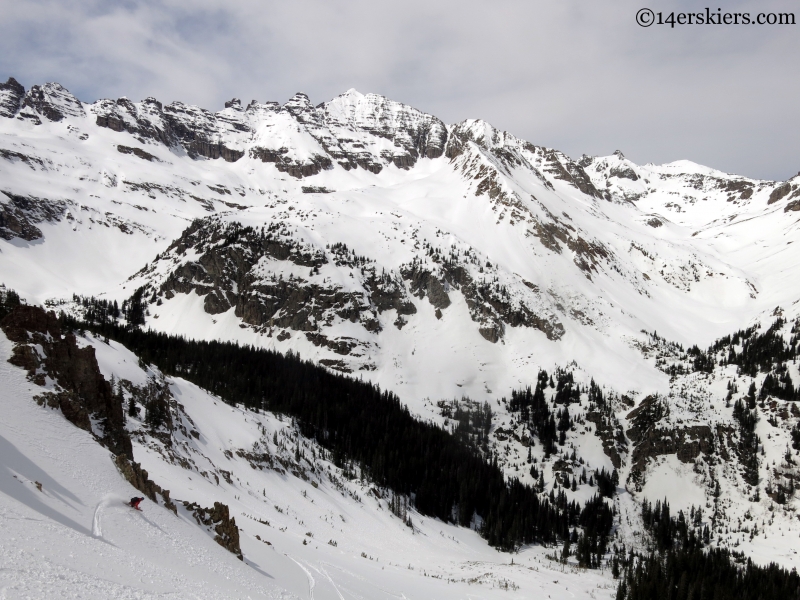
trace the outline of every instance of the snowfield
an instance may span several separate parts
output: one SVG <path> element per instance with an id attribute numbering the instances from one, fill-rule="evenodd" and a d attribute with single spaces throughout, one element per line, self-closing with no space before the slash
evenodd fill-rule
<path id="1" fill-rule="evenodd" d="M 695 371 L 688 351 L 750 326 L 763 333 L 781 316 L 780 337 L 790 346 L 800 324 L 800 177 L 783 182 L 752 180 L 684 160 L 664 165 L 636 165 L 621 154 L 574 159 L 473 119 L 450 125 L 399 102 L 352 90 L 316 107 L 301 93 L 284 104 L 230 101 L 217 113 L 175 102 L 111 100 L 83 103 L 57 83 L 26 90 L 11 80 L 0 86 L 0 283 L 31 303 L 85 318 L 91 296 L 121 306 L 139 293 L 145 328 L 202 340 L 221 340 L 291 353 L 394 392 L 416 416 L 452 428 L 443 404 L 468 399 L 489 405 L 493 412 L 489 451 L 506 474 L 549 493 L 557 482 L 570 500 L 585 503 L 598 489 L 583 480 L 600 470 L 619 470 L 613 543 L 643 551 L 650 541 L 641 521 L 641 502 L 669 501 L 673 515 L 703 509 L 695 523 L 711 530 L 709 544 L 742 551 L 758 563 L 797 567 L 799 452 L 792 435 L 800 419 L 793 402 L 763 397 L 755 408 L 758 472 L 745 476 L 734 407 L 753 383 L 760 391 L 767 371 L 746 375 L 720 350 L 711 369 Z M 78 342 L 95 348 L 102 374 L 129 398 L 137 389 L 156 384 L 169 392 L 179 427 L 166 442 L 135 417 L 127 418 L 137 460 L 177 503 L 177 515 L 146 500 L 141 514 L 122 505 L 137 492 L 120 475 L 105 448 L 58 413 L 33 401 L 42 390 L 7 362 L 12 344 L 0 333 L 0 520 L 0 598 L 51 597 L 114 598 L 374 598 L 615 597 L 615 581 L 607 571 L 585 571 L 550 559 L 560 548 L 527 547 L 514 554 L 498 553 L 475 533 L 409 512 L 413 529 L 389 509 L 394 497 L 330 463 L 323 450 L 300 435 L 289 417 L 232 407 L 185 380 L 164 376 L 118 344 L 87 335 Z M 549 457 L 508 401 L 513 390 L 535 387 L 541 369 L 557 379 L 570 373 L 576 390 L 562 444 Z M 182 503 L 227 504 L 240 530 L 244 562 L 216 544 Z M 554 382 L 544 390 L 551 412 L 561 411 Z M 588 396 L 592 381 L 607 400 L 602 411 Z M 780 367 L 799 383 L 796 355 Z M 772 493 L 793 482 L 784 505 Z"/>
<path id="2" fill-rule="evenodd" d="M 38 406 L 32 398 L 40 389 L 26 380 L 23 371 L 6 363 L 12 345 L 0 335 L 3 421 L 0 425 L 0 518 L 4 532 L 0 586 L 5 598 L 48 597 L 105 598 L 310 598 L 322 599 L 381 598 L 505 598 L 509 595 L 590 598 L 613 598 L 615 585 L 608 572 L 581 570 L 552 561 L 544 556 L 559 549 L 526 548 L 513 555 L 494 551 L 473 531 L 412 514 L 413 531 L 389 511 L 387 499 L 377 498 L 370 485 L 348 480 L 329 461 L 319 460 L 316 473 L 307 461 L 291 466 L 301 477 L 281 468 L 257 469 L 235 452 L 261 444 L 290 463 L 292 454 L 272 445 L 273 435 L 300 445 L 307 455 L 321 450 L 298 436 L 285 418 L 233 408 L 181 379 L 167 379 L 170 391 L 185 411 L 182 416 L 200 432 L 199 438 L 182 439 L 168 452 L 159 440 L 148 435 L 137 436 L 138 424 L 128 422 L 135 439 L 134 454 L 156 483 L 169 488 L 178 506 L 177 516 L 145 499 L 138 513 L 123 504 L 138 493 L 117 472 L 109 452 L 56 411 Z M 184 498 L 206 507 L 220 501 L 228 504 L 240 530 L 243 562 L 216 544 L 181 505 Z M 83 342 L 94 345 L 103 375 L 140 385 L 157 373 L 140 370 L 136 356 L 117 344 L 89 338 Z M 191 460 L 190 468 L 179 465 L 176 456 Z"/>

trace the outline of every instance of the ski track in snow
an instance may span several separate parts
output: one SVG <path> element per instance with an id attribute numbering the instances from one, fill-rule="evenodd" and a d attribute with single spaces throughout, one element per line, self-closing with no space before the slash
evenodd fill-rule
<path id="1" fill-rule="evenodd" d="M 93 523 L 92 532 L 94 536 L 98 537 L 102 537 L 101 518 L 101 511 L 108 501 L 104 499 L 96 506 L 93 518 Z"/>
<path id="2" fill-rule="evenodd" d="M 307 577 L 309 586 L 309 600 L 314 600 L 314 588 L 316 583 L 314 578 L 309 570 L 302 564 L 291 556 L 287 554 L 285 555 L 294 562 L 303 570 Z"/>
<path id="3" fill-rule="evenodd" d="M 327 564 L 321 561 L 320 566 L 320 571 L 328 580 L 333 588 L 336 592 L 340 600 L 345 600 L 344 596 L 343 596 L 338 587 L 333 580 L 323 565 Z"/>
<path id="4" fill-rule="evenodd" d="M 106 508 L 110 506 L 114 502 L 125 502 L 121 497 L 112 494 L 108 494 L 96 505 L 93 517 L 92 526 L 92 534 L 96 537 L 103 538 L 102 525 L 103 514 Z"/>

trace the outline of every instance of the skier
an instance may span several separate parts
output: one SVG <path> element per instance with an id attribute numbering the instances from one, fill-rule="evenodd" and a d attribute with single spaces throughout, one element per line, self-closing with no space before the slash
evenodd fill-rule
<path id="1" fill-rule="evenodd" d="M 134 497 L 129 501 L 129 506 L 137 510 L 141 510 L 139 507 L 140 502 L 144 500 L 144 498 L 140 497 Z"/>

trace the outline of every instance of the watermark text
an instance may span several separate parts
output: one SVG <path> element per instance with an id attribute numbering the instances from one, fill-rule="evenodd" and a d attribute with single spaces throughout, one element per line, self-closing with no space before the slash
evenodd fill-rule
<path id="1" fill-rule="evenodd" d="M 655 12 L 648 8 L 642 8 L 636 14 L 636 23 L 643 27 L 649 27 L 653 25 L 668 25 L 672 28 L 685 25 L 796 25 L 795 13 L 762 13 L 754 14 L 747 12 L 724 12 L 719 8 L 715 10 L 707 8 L 700 12 Z"/>

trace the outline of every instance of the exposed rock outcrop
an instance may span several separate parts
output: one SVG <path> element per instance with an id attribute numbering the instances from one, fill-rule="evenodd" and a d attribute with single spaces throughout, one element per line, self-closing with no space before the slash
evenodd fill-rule
<path id="1" fill-rule="evenodd" d="M 158 293 L 170 298 L 176 293 L 189 293 L 193 291 L 204 298 L 204 310 L 210 314 L 219 314 L 230 309 L 247 324 L 259 328 L 282 328 L 311 333 L 310 341 L 328 347 L 340 354 L 350 352 L 355 346 L 351 340 L 331 340 L 319 334 L 320 327 L 330 325 L 336 318 L 360 324 L 369 332 L 381 331 L 378 314 L 394 308 L 401 315 L 413 314 L 417 310 L 409 299 L 401 282 L 386 274 L 380 275 L 358 262 L 358 271 L 352 256 L 336 245 L 330 250 L 330 258 L 339 266 L 350 267 L 361 276 L 361 290 L 349 290 L 312 274 L 330 261 L 327 253 L 322 250 L 296 240 L 288 229 L 277 222 L 260 231 L 234 223 L 225 225 L 214 221 L 198 221 L 188 228 L 166 251 L 175 256 L 184 255 L 190 247 L 197 258 L 178 264 L 159 285 Z M 276 274 L 268 266 L 270 261 L 284 261 L 310 270 L 309 279 L 293 276 L 287 278 Z"/>
<path id="2" fill-rule="evenodd" d="M 5 201 L 0 204 L 0 238 L 8 240 L 18 238 L 28 241 L 32 241 L 42 238 L 42 231 L 35 225 L 44 222 L 51 222 L 60 221 L 67 209 L 67 203 L 63 201 L 51 201 L 31 196 L 23 196 L 4 191 L 0 191 L 5 197 Z"/>
<path id="3" fill-rule="evenodd" d="M 82 103 L 66 89 L 59 84 L 54 82 L 41 85 L 34 85 L 23 98 L 21 108 L 31 110 L 50 121 L 57 122 L 63 120 L 66 116 L 83 117 L 85 113 Z"/>
<path id="4" fill-rule="evenodd" d="M 162 143 L 174 149 L 181 148 L 193 158 L 221 159 L 234 163 L 245 156 L 275 165 L 278 170 L 298 178 L 310 177 L 337 164 L 348 170 L 361 168 L 377 174 L 390 164 L 404 170 L 413 167 L 420 158 L 435 158 L 443 154 L 448 135 L 446 125 L 435 117 L 375 94 L 362 95 L 353 90 L 315 108 L 305 94 L 299 93 L 282 106 L 273 102 L 249 104 L 246 108 L 235 98 L 225 103 L 225 109 L 216 113 L 177 101 L 164 107 L 152 97 L 136 104 L 125 98 L 98 101 L 90 107 L 98 126 L 132 134 L 140 140 Z M 303 151 L 295 147 L 272 147 L 260 132 L 276 126 L 293 130 Z M 388 149 L 384 140 L 389 140 L 392 144 Z"/>
<path id="5" fill-rule="evenodd" d="M 409 281 L 411 291 L 416 294 L 421 298 L 427 297 L 432 306 L 438 309 L 446 309 L 451 303 L 450 299 L 443 285 L 430 271 L 411 268 L 403 271 L 403 277 Z"/>
<path id="6" fill-rule="evenodd" d="M 796 211 L 800 211 L 800 199 L 796 200 L 794 200 L 788 203 L 784 209 L 784 212 Z"/>
<path id="7" fill-rule="evenodd" d="M 11 76 L 5 83 L 0 83 L 0 116 L 8 118 L 13 118 L 19 110 L 25 95 L 25 88 Z"/>
<path id="8" fill-rule="evenodd" d="M 777 202 L 781 200 L 787 196 L 792 192 L 793 188 L 792 184 L 785 182 L 774 189 L 770 194 L 768 200 L 768 205 Z"/>
<path id="9" fill-rule="evenodd" d="M 506 290 L 485 281 L 475 281 L 464 266 L 444 260 L 441 265 L 441 274 L 438 278 L 430 269 L 416 262 L 401 268 L 402 277 L 409 282 L 411 291 L 421 298 L 427 297 L 431 304 L 439 311 L 451 305 L 447 288 L 460 290 L 466 301 L 472 320 L 479 324 L 479 333 L 488 341 L 496 343 L 503 338 L 506 326 L 516 327 L 521 326 L 539 329 L 550 339 L 560 339 L 564 332 L 563 325 L 554 319 L 539 316 L 522 301 L 512 299 Z"/>
<path id="10" fill-rule="evenodd" d="M 317 174 L 323 170 L 332 168 L 333 163 L 329 157 L 320 154 L 316 154 L 305 160 L 301 160 L 294 158 L 288 156 L 289 149 L 285 147 L 276 150 L 260 147 L 255 147 L 250 150 L 250 156 L 263 162 L 268 163 L 274 163 L 278 171 L 286 173 L 294 177 L 299 178 L 308 177 Z"/>
<path id="11" fill-rule="evenodd" d="M 115 458 L 115 463 L 120 472 L 127 481 L 135 488 L 141 492 L 152 501 L 157 504 L 158 500 L 157 495 L 161 495 L 165 507 L 177 515 L 177 508 L 170 496 L 170 491 L 162 488 L 149 479 L 148 472 L 141 468 L 140 464 L 133 461 L 124 455 L 117 455 Z"/>
<path id="12" fill-rule="evenodd" d="M 147 471 L 134 461 L 131 440 L 125 428 L 125 417 L 122 405 L 122 397 L 115 394 L 100 372 L 93 347 L 79 348 L 74 334 L 63 332 L 56 314 L 33 306 L 9 303 L 7 313 L 0 321 L 0 328 L 15 345 L 9 362 L 26 370 L 31 381 L 38 385 L 55 384 L 53 391 L 44 392 L 35 399 L 41 404 L 60 409 L 68 420 L 78 427 L 94 434 L 98 440 L 109 448 L 114 455 L 114 462 L 122 475 L 130 484 L 156 504 L 160 495 L 165 507 L 177 514 L 177 508 L 170 496 L 170 492 L 151 480 Z M 216 502 L 213 508 L 208 509 L 184 502 L 200 524 L 213 532 L 218 543 L 242 559 L 238 529 L 226 505 Z"/>
<path id="13" fill-rule="evenodd" d="M 120 399 L 115 397 L 108 382 L 103 378 L 96 361 L 94 347 L 79 348 L 74 334 L 62 332 L 58 319 L 54 312 L 45 312 L 42 308 L 22 305 L 16 308 L 0 322 L 0 326 L 8 338 L 15 343 L 13 354 L 9 362 L 26 370 L 31 381 L 43 387 L 49 380 L 56 384 L 56 389 L 40 396 L 40 401 L 61 409 L 65 417 L 77 426 L 88 431 L 93 431 L 90 417 L 96 421 L 98 428 L 94 432 L 103 443 L 115 454 L 133 458 L 131 441 L 125 429 L 125 417 Z"/>
<path id="14" fill-rule="evenodd" d="M 215 501 L 213 508 L 204 508 L 195 503 L 183 502 L 184 507 L 192 513 L 198 524 L 202 526 L 215 535 L 214 540 L 221 546 L 243 560 L 240 544 L 239 531 L 234 518 L 230 516 L 229 506 Z"/>
<path id="15" fill-rule="evenodd" d="M 545 156 L 546 163 L 543 170 L 553 175 L 555 179 L 563 180 L 577 189 L 586 195 L 600 199 L 609 200 L 610 196 L 608 192 L 604 190 L 600 190 L 596 188 L 582 166 L 568 158 L 561 153 L 556 151 L 549 151 Z"/>
<path id="16" fill-rule="evenodd" d="M 118 152 L 125 154 L 132 154 L 140 158 L 149 162 L 154 162 L 152 161 L 160 162 L 159 159 L 152 154 L 147 152 L 140 148 L 126 146 L 122 145 L 118 145 L 117 148 Z"/>
<path id="17" fill-rule="evenodd" d="M 729 438 L 732 432 L 727 428 L 718 425 L 716 432 L 707 424 L 679 425 L 662 421 L 669 415 L 669 408 L 665 401 L 657 396 L 648 396 L 633 410 L 626 417 L 632 424 L 626 433 L 634 445 L 631 457 L 631 478 L 639 489 L 641 486 L 648 462 L 657 456 L 674 454 L 682 463 L 691 463 L 702 454 L 709 456 L 718 451 L 722 457 L 728 457 L 726 449 L 716 447 L 715 440 Z"/>
<path id="18" fill-rule="evenodd" d="M 165 119 L 162 104 L 154 98 L 149 97 L 137 104 L 124 97 L 117 100 L 100 100 L 90 108 L 96 116 L 96 124 L 101 127 L 107 128 L 117 132 L 127 132 L 132 134 L 141 141 L 148 141 L 159 142 L 170 147 L 178 142 Z"/>
<path id="19" fill-rule="evenodd" d="M 627 442 L 624 432 L 614 416 L 613 412 L 609 412 L 605 414 L 599 410 L 589 410 L 586 415 L 586 421 L 595 424 L 595 433 L 601 439 L 604 452 L 609 458 L 613 464 L 614 468 L 618 469 L 622 466 L 621 452 L 625 450 Z"/>
<path id="20" fill-rule="evenodd" d="M 447 128 L 441 120 L 411 107 L 375 94 L 362 95 L 354 90 L 349 91 L 320 106 L 318 110 L 320 121 L 338 138 L 337 159 L 341 162 L 347 161 L 352 167 L 358 166 L 367 167 L 375 162 L 394 164 L 397 168 L 412 168 L 419 158 L 437 158 L 443 155 L 448 138 Z M 387 139 L 392 142 L 395 149 L 387 153 L 373 151 L 368 153 L 361 151 L 358 144 L 348 141 L 342 130 L 367 133 L 370 137 Z M 375 161 L 379 157 L 383 160 Z"/>

